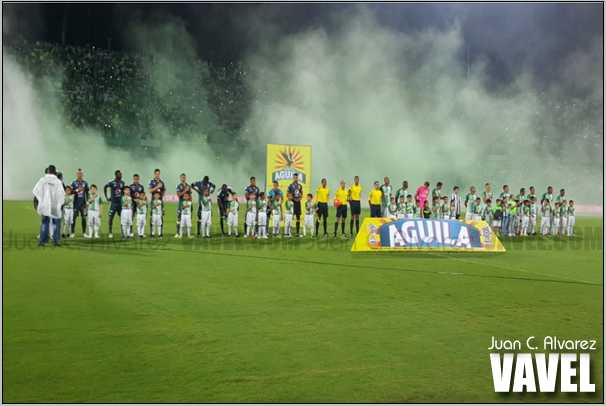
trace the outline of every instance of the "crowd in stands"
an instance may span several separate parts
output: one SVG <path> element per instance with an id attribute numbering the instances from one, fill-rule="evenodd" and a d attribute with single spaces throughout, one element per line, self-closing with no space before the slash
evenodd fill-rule
<path id="1" fill-rule="evenodd" d="M 80 47 L 68 45 L 63 46 L 40 42 L 31 43 L 21 40 L 5 44 L 20 66 L 24 67 L 29 81 L 58 94 L 60 102 L 57 108 L 67 119 L 68 127 L 101 130 L 106 137 L 130 137 L 134 138 L 173 137 L 190 141 L 205 139 L 211 134 L 222 133 L 236 133 L 242 126 L 247 114 L 248 96 L 245 86 L 246 73 L 241 63 L 232 63 L 226 66 L 217 67 L 198 61 L 196 66 L 188 66 L 187 77 L 180 78 L 182 83 L 172 89 L 166 87 L 162 76 L 165 71 L 182 74 L 183 66 L 172 67 L 169 62 L 125 51 L 112 51 L 92 46 Z"/>
<path id="2" fill-rule="evenodd" d="M 198 60 L 186 66 L 171 66 L 171 62 L 120 50 L 113 51 L 93 46 L 84 47 L 18 40 L 3 44 L 26 70 L 29 81 L 44 81 L 41 86 L 59 94 L 59 112 L 66 118 L 67 128 L 100 130 L 105 137 L 178 139 L 193 142 L 204 140 L 213 143 L 237 138 L 250 114 L 267 105 L 273 88 L 280 88 L 281 79 L 276 72 L 257 72 L 239 62 L 216 65 Z M 570 148 L 578 149 L 586 157 L 603 150 L 603 113 L 601 104 L 588 100 L 529 95 L 534 101 L 528 104 L 537 110 L 521 119 L 519 110 L 508 111 L 504 106 L 497 117 L 463 116 L 477 134 L 494 134 L 496 129 L 532 133 L 538 138 L 529 141 L 524 149 L 515 141 L 520 153 L 526 152 L 530 155 L 540 153 L 557 157 L 565 147 L 570 154 Z M 419 103 L 422 113 L 431 114 L 433 102 Z M 581 142 L 563 142 L 571 137 Z M 504 135 L 503 143 L 513 142 Z M 164 77 L 171 71 L 174 77 Z M 595 159 L 604 159 L 598 154 Z"/>

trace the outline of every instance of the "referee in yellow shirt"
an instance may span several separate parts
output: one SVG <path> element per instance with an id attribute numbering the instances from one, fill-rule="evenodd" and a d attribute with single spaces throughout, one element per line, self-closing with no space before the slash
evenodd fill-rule
<path id="1" fill-rule="evenodd" d="M 330 189 L 326 187 L 327 183 L 326 179 L 322 179 L 321 186 L 317 188 L 316 193 L 315 200 L 318 206 L 316 224 L 316 237 L 318 236 L 319 230 L 319 221 L 321 217 L 323 217 L 324 237 L 328 237 L 327 229 L 328 207 L 328 203 L 329 199 Z"/>
<path id="2" fill-rule="evenodd" d="M 347 202 L 349 191 L 345 188 L 346 184 L 343 179 L 340 183 L 340 188 L 336 192 L 335 196 L 335 200 L 340 200 L 341 205 L 337 207 L 336 214 L 336 219 L 335 226 L 334 237 L 336 237 L 338 228 L 339 220 L 341 220 L 341 225 L 342 237 L 346 237 L 345 230 L 345 223 L 347 216 Z"/>
<path id="3" fill-rule="evenodd" d="M 381 217 L 381 205 L 383 193 L 379 188 L 379 181 L 374 181 L 374 189 L 370 191 L 369 197 L 370 213 L 370 218 L 377 218 Z"/>
<path id="4" fill-rule="evenodd" d="M 357 234 L 359 231 L 359 216 L 361 213 L 361 198 L 362 188 L 359 184 L 359 176 L 356 175 L 354 178 L 354 184 L 350 186 L 349 191 L 348 198 L 350 205 L 351 210 L 350 231 L 350 236 L 353 237 L 354 219 L 356 224 Z"/>

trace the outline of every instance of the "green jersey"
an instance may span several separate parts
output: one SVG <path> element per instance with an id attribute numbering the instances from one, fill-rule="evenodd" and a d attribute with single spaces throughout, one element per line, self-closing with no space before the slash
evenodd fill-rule
<path id="1" fill-rule="evenodd" d="M 475 198 L 474 200 L 469 202 L 467 207 L 467 211 L 471 213 L 475 214 L 476 210 L 476 205 Z"/>
<path id="2" fill-rule="evenodd" d="M 440 200 L 442 196 L 441 194 L 441 190 L 439 190 L 436 188 L 435 188 L 431 190 L 432 201 L 434 197 L 438 197 Z"/>
<path id="3" fill-rule="evenodd" d="M 252 198 L 248 200 L 246 204 L 246 209 L 247 213 L 255 213 L 256 215 L 256 201 Z"/>
<path id="4" fill-rule="evenodd" d="M 151 211 L 152 209 L 152 214 L 157 215 L 161 215 L 162 213 L 162 200 L 160 199 L 155 199 L 153 200 L 152 201 L 152 206 Z"/>
<path id="5" fill-rule="evenodd" d="M 267 200 L 265 199 L 261 199 L 257 201 L 257 211 L 260 212 L 264 212 L 267 208 Z"/>
<path id="6" fill-rule="evenodd" d="M 479 204 L 476 202 L 473 207 L 474 209 L 473 213 L 476 215 L 482 215 L 482 207 L 481 203 Z"/>
<path id="7" fill-rule="evenodd" d="M 147 201 L 140 198 L 138 203 L 137 204 L 137 214 L 143 214 L 143 215 L 147 214 Z"/>
<path id="8" fill-rule="evenodd" d="M 239 204 L 237 200 L 231 200 L 229 203 L 228 207 L 228 211 L 235 215 L 236 214 L 238 214 L 239 206 Z"/>
<path id="9" fill-rule="evenodd" d="M 529 217 L 530 211 L 530 207 L 525 205 L 522 208 L 522 212 L 523 216 L 527 217 L 528 215 Z"/>
<path id="10" fill-rule="evenodd" d="M 531 203 L 530 206 L 530 215 L 532 216 L 536 216 L 537 214 L 537 207 L 536 203 Z"/>
<path id="11" fill-rule="evenodd" d="M 551 210 L 552 216 L 553 214 L 554 219 L 559 219 L 560 217 L 560 209 L 555 207 Z"/>
<path id="12" fill-rule="evenodd" d="M 574 217 L 575 215 L 575 208 L 573 206 L 569 206 L 567 210 L 568 212 L 568 217 Z"/>
<path id="13" fill-rule="evenodd" d="M 413 218 L 420 218 L 420 207 L 416 205 L 414 205 L 413 208 Z"/>
<path id="14" fill-rule="evenodd" d="M 527 198 L 530 202 L 532 199 L 532 198 L 536 198 L 536 196 L 537 195 L 533 194 L 530 193 L 527 197 Z"/>
<path id="15" fill-rule="evenodd" d="M 450 213 L 450 218 L 452 219 L 456 219 L 456 206 L 451 206 L 449 207 Z"/>
<path id="16" fill-rule="evenodd" d="M 305 205 L 305 214 L 308 215 L 314 215 L 315 205 L 313 201 L 307 201 Z"/>
<path id="17" fill-rule="evenodd" d="M 122 196 L 121 200 L 121 204 L 124 209 L 130 209 L 132 205 L 132 200 L 130 196 Z"/>
<path id="18" fill-rule="evenodd" d="M 562 207 L 559 208 L 560 212 L 560 217 L 563 218 L 567 218 L 567 207 L 562 206 Z"/>
<path id="19" fill-rule="evenodd" d="M 271 202 L 272 214 L 274 216 L 281 217 L 281 204 L 279 201 L 275 200 Z"/>
<path id="20" fill-rule="evenodd" d="M 405 209 L 407 214 L 408 213 L 412 214 L 414 212 L 414 208 L 415 206 L 413 202 L 408 202 L 408 200 L 405 204 Z"/>
<path id="21" fill-rule="evenodd" d="M 549 217 L 551 212 L 551 209 L 549 205 L 542 205 L 541 209 L 541 213 L 542 217 Z"/>
<path id="22" fill-rule="evenodd" d="M 285 204 L 285 214 L 289 214 L 290 215 L 294 214 L 294 202 L 287 200 Z"/>
<path id="23" fill-rule="evenodd" d="M 519 194 L 516 197 L 516 201 L 520 204 L 518 205 L 523 205 L 524 200 L 528 199 L 527 198 L 525 195 Z"/>
<path id="24" fill-rule="evenodd" d="M 181 204 L 181 214 L 184 215 L 191 215 L 191 201 L 186 201 L 184 200 Z"/>
<path id="25" fill-rule="evenodd" d="M 381 185 L 380 189 L 382 193 L 382 205 L 386 206 L 389 205 L 390 201 L 391 201 L 392 187 L 391 185 L 387 186 L 388 185 Z"/>
<path id="26" fill-rule="evenodd" d="M 468 193 L 466 196 L 465 201 L 467 209 L 472 211 L 472 212 L 474 211 L 470 209 L 471 205 L 475 205 L 476 197 L 478 197 L 474 194 Z"/>
<path id="27" fill-rule="evenodd" d="M 517 213 L 517 205 L 515 201 L 510 201 L 509 204 L 509 211 L 510 215 L 514 215 L 514 217 Z"/>
<path id="28" fill-rule="evenodd" d="M 99 206 L 104 203 L 103 202 L 99 195 L 96 195 L 92 201 L 88 203 L 88 211 L 97 211 L 97 213 L 100 209 Z M 93 198 L 93 194 L 89 194 L 87 199 L 89 199 Z"/>
<path id="29" fill-rule="evenodd" d="M 441 210 L 442 216 L 443 218 L 447 216 L 449 216 L 450 210 L 450 205 L 445 203 L 441 205 Z"/>
<path id="30" fill-rule="evenodd" d="M 406 203 L 398 203 L 397 206 L 397 214 L 400 215 L 405 215 L 406 213 Z"/>
<path id="31" fill-rule="evenodd" d="M 482 201 L 485 202 L 485 200 L 490 199 L 491 201 L 493 197 L 493 193 L 492 192 L 484 191 L 482 194 Z"/>
<path id="32" fill-rule="evenodd" d="M 507 198 L 507 200 L 510 196 L 510 193 L 502 192 L 501 194 L 500 192 L 499 198 L 502 199 Z"/>
<path id="33" fill-rule="evenodd" d="M 567 201 L 567 198 L 564 196 L 558 195 L 556 198 L 555 202 L 558 203 L 562 203 L 563 201 Z"/>
<path id="34" fill-rule="evenodd" d="M 64 204 L 64 208 L 67 209 L 73 209 L 73 207 L 74 195 L 66 195 L 65 197 Z"/>
<path id="35" fill-rule="evenodd" d="M 484 216 L 485 220 L 489 222 L 493 220 L 493 211 L 491 206 L 486 206 L 484 210 Z"/>
<path id="36" fill-rule="evenodd" d="M 208 212 L 212 211 L 212 201 L 210 196 L 204 196 L 204 194 L 201 198 L 202 212 Z"/>
<path id="37" fill-rule="evenodd" d="M 399 202 L 400 200 L 400 196 L 404 196 L 405 201 L 406 200 L 408 195 L 408 193 L 407 189 L 400 188 L 396 193 L 396 201 Z"/>
<path id="38" fill-rule="evenodd" d="M 390 215 L 394 215 L 394 217 L 397 213 L 397 204 L 391 204 L 391 202 L 388 206 L 388 208 Z"/>
<path id="39" fill-rule="evenodd" d="M 553 200 L 553 195 L 551 194 L 545 193 L 542 195 L 541 202 L 545 201 L 543 200 L 548 200 L 549 204 L 549 207 L 552 204 Z"/>
<path id="40" fill-rule="evenodd" d="M 440 206 L 441 205 L 437 204 L 433 206 L 432 207 L 431 218 L 434 219 L 439 219 L 440 217 Z"/>

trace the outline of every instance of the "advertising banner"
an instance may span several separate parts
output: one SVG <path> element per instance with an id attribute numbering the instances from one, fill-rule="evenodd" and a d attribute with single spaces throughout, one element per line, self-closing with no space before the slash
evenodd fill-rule
<path id="1" fill-rule="evenodd" d="M 310 192 L 311 172 L 311 146 L 284 145 L 282 144 L 267 144 L 267 164 L 266 171 L 267 177 L 266 192 L 272 189 L 274 181 L 278 181 L 279 186 L 286 198 L 286 191 L 288 187 L 292 182 L 293 176 L 296 172 L 299 176 L 299 182 L 303 187 L 303 196 Z"/>
<path id="2" fill-rule="evenodd" d="M 485 221 L 428 219 L 401 219 L 379 218 L 366 218 L 363 223 L 352 247 L 352 251 L 362 252 L 368 251 L 441 251 L 492 252 L 505 252 L 505 248 Z"/>

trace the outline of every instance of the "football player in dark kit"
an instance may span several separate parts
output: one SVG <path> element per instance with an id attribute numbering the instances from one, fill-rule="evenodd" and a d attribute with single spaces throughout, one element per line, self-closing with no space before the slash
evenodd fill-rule
<path id="1" fill-rule="evenodd" d="M 73 205 L 74 209 L 74 217 L 72 225 L 70 238 L 73 238 L 75 234 L 75 227 L 77 218 L 80 214 L 82 225 L 82 233 L 86 235 L 86 206 L 89 189 L 88 183 L 83 178 L 83 171 L 79 168 L 76 173 L 76 179 L 70 185 L 74 199 Z"/>
<path id="2" fill-rule="evenodd" d="M 139 193 L 145 192 L 144 187 L 139 181 L 140 178 L 138 174 L 133 174 L 133 183 L 129 187 L 131 195 L 132 202 L 133 224 L 134 222 L 134 218 L 136 214 L 137 210 L 137 205 L 139 201 Z M 133 226 L 131 225 L 130 229 L 131 235 L 133 230 Z"/>
<path id="3" fill-rule="evenodd" d="M 250 184 L 245 189 L 245 197 L 248 201 L 252 194 L 258 198 L 260 191 L 260 190 L 256 185 L 256 179 L 254 176 L 250 178 Z M 246 236 L 247 230 L 247 226 L 246 222 L 244 224 L 245 234 Z M 258 230 L 257 228 L 256 231 Z M 256 232 L 255 235 L 257 234 Z"/>
<path id="4" fill-rule="evenodd" d="M 192 194 L 190 185 L 186 183 L 186 174 L 182 173 L 180 176 L 180 183 L 176 187 L 176 193 L 179 200 L 178 202 L 177 219 L 177 230 L 174 238 L 179 238 L 180 233 L 181 217 L 181 207 L 185 199 L 185 195 L 187 194 L 191 195 Z"/>
<path id="5" fill-rule="evenodd" d="M 298 173 L 293 173 L 293 181 L 288 187 L 286 191 L 292 195 L 292 200 L 294 204 L 293 209 L 293 213 L 296 219 L 296 236 L 300 238 L 300 227 L 301 205 L 301 199 L 303 196 L 303 188 L 301 184 L 299 184 L 298 179 L 299 176 Z"/>
<path id="6" fill-rule="evenodd" d="M 155 192 L 160 192 L 160 199 L 163 201 L 164 196 L 166 189 L 164 182 L 161 180 L 160 176 L 161 172 L 160 169 L 154 169 L 154 179 L 150 180 L 148 188 L 150 194 L 153 198 Z M 151 219 L 152 214 L 152 210 L 150 210 L 150 235 L 153 234 L 153 225 Z M 164 238 L 163 231 L 163 227 L 164 221 L 162 221 L 162 225 L 160 225 L 160 232 L 158 236 L 160 238 Z M 164 216 L 164 202 L 162 202 L 162 216 Z"/>
<path id="7" fill-rule="evenodd" d="M 107 201 L 110 202 L 110 206 L 108 215 L 109 217 L 109 231 L 108 238 L 113 238 L 112 230 L 113 220 L 116 213 L 118 214 L 118 221 L 120 221 L 120 215 L 122 210 L 121 201 L 125 184 L 122 180 L 122 175 L 120 170 L 116 170 L 114 179 L 109 181 L 104 187 L 104 194 Z M 107 198 L 107 189 L 110 188 L 110 194 L 111 198 Z"/>
<path id="8" fill-rule="evenodd" d="M 202 213 L 202 199 L 204 192 L 208 188 L 210 196 L 215 190 L 215 184 L 209 180 L 209 176 L 204 176 L 203 181 L 197 181 L 191 184 L 191 188 L 196 191 L 199 195 L 199 201 L 197 215 L 198 219 L 197 224 L 197 238 L 201 237 L 200 229 L 201 225 Z"/>
<path id="9" fill-rule="evenodd" d="M 224 220 L 227 221 L 227 210 L 230 196 L 233 194 L 233 190 L 227 185 L 223 184 L 220 189 L 217 196 L 217 204 L 219 212 L 220 220 L 220 224 L 222 235 L 225 238 L 224 227 Z"/>

